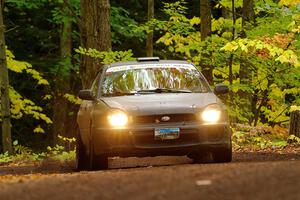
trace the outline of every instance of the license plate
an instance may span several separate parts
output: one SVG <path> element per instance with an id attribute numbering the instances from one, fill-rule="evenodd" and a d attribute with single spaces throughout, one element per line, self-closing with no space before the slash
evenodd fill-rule
<path id="1" fill-rule="evenodd" d="M 154 136 L 155 140 L 170 140 L 177 139 L 179 138 L 180 130 L 179 128 L 158 128 L 160 129 L 155 129 Z"/>

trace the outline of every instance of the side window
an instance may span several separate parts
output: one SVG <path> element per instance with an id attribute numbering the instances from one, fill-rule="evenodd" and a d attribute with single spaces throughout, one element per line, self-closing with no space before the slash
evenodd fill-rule
<path id="1" fill-rule="evenodd" d="M 99 83 L 101 78 L 102 72 L 104 70 L 100 70 L 97 75 L 97 76 L 93 82 L 91 88 L 91 90 L 93 94 L 93 96 L 98 96 Z"/>

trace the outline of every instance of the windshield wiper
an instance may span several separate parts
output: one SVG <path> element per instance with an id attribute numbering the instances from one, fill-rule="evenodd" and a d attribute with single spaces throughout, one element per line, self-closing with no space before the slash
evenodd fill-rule
<path id="1" fill-rule="evenodd" d="M 192 93 L 192 91 L 188 90 L 183 90 L 173 89 L 161 88 L 158 88 L 154 89 L 144 89 L 136 91 L 136 93 Z"/>
<path id="2" fill-rule="evenodd" d="M 192 91 L 188 90 L 169 89 L 163 88 L 157 88 L 155 89 L 145 89 L 136 91 L 126 92 L 116 92 L 109 94 L 104 94 L 103 96 L 107 97 L 122 96 L 127 96 L 139 94 L 143 94 L 156 93 L 192 93 Z"/>
<path id="3" fill-rule="evenodd" d="M 130 93 L 124 92 L 115 92 L 110 94 L 105 94 L 102 96 L 109 97 L 122 96 L 126 96 L 138 94 L 136 92 L 132 93 L 131 91 Z"/>

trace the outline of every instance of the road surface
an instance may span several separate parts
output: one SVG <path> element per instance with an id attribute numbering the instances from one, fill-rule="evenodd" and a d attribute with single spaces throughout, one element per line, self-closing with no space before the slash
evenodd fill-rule
<path id="1" fill-rule="evenodd" d="M 300 152 L 288 154 L 268 153 L 234 153 L 234 162 L 225 164 L 192 164 L 192 161 L 186 157 L 129 158 L 115 158 L 110 161 L 110 165 L 111 169 L 106 171 L 84 172 L 74 172 L 71 165 L 63 165 L 56 163 L 47 163 L 37 166 L 32 166 L 0 167 L 0 200 L 22 199 L 23 200 L 43 200 L 54 199 L 87 200 L 92 199 L 99 200 L 112 199 L 110 200 L 145 199 L 180 199 L 184 200 L 191 199 L 212 199 L 225 200 L 246 199 L 265 200 L 270 199 L 274 200 L 281 199 L 300 199 Z"/>

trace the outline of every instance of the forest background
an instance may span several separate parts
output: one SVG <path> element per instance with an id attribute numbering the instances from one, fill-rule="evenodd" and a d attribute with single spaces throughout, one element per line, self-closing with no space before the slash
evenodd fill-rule
<path id="1" fill-rule="evenodd" d="M 230 93 L 222 98 L 228 106 L 232 124 L 246 124 L 253 127 L 262 125 L 280 130 L 288 128 L 290 111 L 299 110 L 300 100 L 300 64 L 299 60 L 300 50 L 300 3 L 296 0 L 194 0 L 186 1 L 130 0 L 124 1 L 118 0 L 6 0 L 3 6 L 4 23 L 6 28 L 5 35 L 7 49 L 6 53 L 10 82 L 9 94 L 11 103 L 12 125 L 12 140 L 15 146 L 21 144 L 35 151 L 43 151 L 48 146 L 65 143 L 68 148 L 72 148 L 67 138 L 75 137 L 76 115 L 80 101 L 76 96 L 80 89 L 89 87 L 97 71 L 104 65 L 112 62 L 129 60 L 145 56 L 157 56 L 163 59 L 184 59 L 192 62 L 204 73 L 212 88 L 219 83 L 224 83 L 230 87 Z"/>

